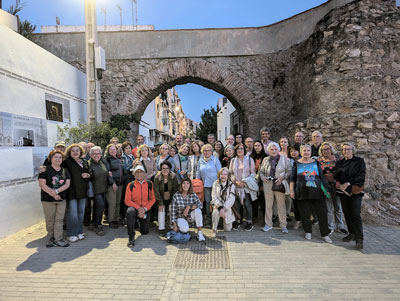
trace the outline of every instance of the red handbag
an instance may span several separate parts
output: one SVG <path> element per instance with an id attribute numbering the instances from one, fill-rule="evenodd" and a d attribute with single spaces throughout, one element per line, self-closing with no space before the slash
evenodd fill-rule
<path id="1" fill-rule="evenodd" d="M 200 179 L 193 179 L 192 181 L 193 189 L 194 193 L 196 193 L 202 203 L 204 202 L 204 185 L 202 180 Z"/>

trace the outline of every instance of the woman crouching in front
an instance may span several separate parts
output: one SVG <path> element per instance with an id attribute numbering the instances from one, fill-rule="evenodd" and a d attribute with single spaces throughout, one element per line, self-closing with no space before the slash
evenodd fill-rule
<path id="1" fill-rule="evenodd" d="M 202 232 L 203 223 L 202 208 L 202 204 L 200 200 L 197 195 L 193 191 L 192 183 L 189 178 L 184 178 L 180 184 L 179 190 L 174 195 L 172 199 L 171 212 L 171 221 L 173 225 L 173 229 L 175 232 L 179 232 L 178 225 L 178 219 L 180 224 L 186 224 L 187 228 L 189 227 L 188 222 L 192 222 L 194 221 L 198 230 L 198 241 L 205 241 L 205 238 Z"/>

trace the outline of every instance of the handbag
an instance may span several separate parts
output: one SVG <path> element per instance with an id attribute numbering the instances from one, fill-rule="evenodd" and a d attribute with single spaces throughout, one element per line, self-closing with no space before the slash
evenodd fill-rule
<path id="1" fill-rule="evenodd" d="M 276 191 L 284 193 L 286 192 L 285 186 L 284 186 L 282 182 L 280 185 L 276 185 L 275 183 L 275 179 L 274 179 L 272 187 L 272 191 Z"/>
<path id="2" fill-rule="evenodd" d="M 192 182 L 193 188 L 193 192 L 197 194 L 198 197 L 203 204 L 204 200 L 204 185 L 202 180 L 200 179 L 193 179 Z"/>
<path id="3" fill-rule="evenodd" d="M 361 186 L 356 185 L 352 185 L 351 190 L 353 195 L 354 194 L 358 194 L 362 192 L 363 192 L 364 189 L 364 185 L 360 187 Z"/>

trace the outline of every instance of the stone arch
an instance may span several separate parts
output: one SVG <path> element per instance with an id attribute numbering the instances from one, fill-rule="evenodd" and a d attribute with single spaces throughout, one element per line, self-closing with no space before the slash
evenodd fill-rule
<path id="1" fill-rule="evenodd" d="M 246 113 L 248 110 L 246 106 L 254 96 L 244 81 L 235 74 L 230 71 L 201 59 L 180 59 L 175 61 L 163 64 L 149 72 L 135 83 L 123 100 L 118 109 L 119 110 L 127 110 L 135 112 L 142 116 L 146 108 L 156 96 L 168 89 L 178 85 L 189 83 L 194 83 L 213 90 L 227 97 L 239 113 L 240 118 L 243 123 L 244 132 L 248 133 L 248 117 Z"/>

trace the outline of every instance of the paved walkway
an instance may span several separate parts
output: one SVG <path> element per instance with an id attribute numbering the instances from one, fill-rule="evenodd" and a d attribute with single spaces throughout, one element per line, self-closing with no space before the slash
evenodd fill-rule
<path id="1" fill-rule="evenodd" d="M 265 233 L 256 228 L 250 233 L 239 231 L 226 234 L 226 241 L 208 241 L 207 248 L 197 249 L 198 241 L 190 241 L 191 247 L 171 245 L 160 239 L 153 227 L 150 235 L 138 237 L 135 249 L 126 248 L 127 236 L 125 227 L 115 230 L 106 228 L 106 236 L 100 237 L 87 230 L 87 238 L 66 248 L 46 248 L 44 223 L 40 223 L 0 241 L 0 300 L 17 300 L 70 299 L 78 300 L 101 299 L 154 299 L 158 300 L 217 299 L 232 300 L 247 299 L 251 300 L 296 299 L 346 299 L 365 300 L 400 299 L 400 228 L 365 226 L 365 247 L 362 252 L 352 249 L 353 244 L 341 242 L 342 235 L 336 233 L 332 235 L 335 244 L 331 245 L 321 242 L 318 231 L 314 231 L 313 239 L 309 241 L 304 240 L 302 230 L 291 230 L 288 235 L 282 234 L 278 229 Z M 217 258 L 220 251 L 229 257 L 228 269 L 195 269 L 175 268 L 177 257 L 187 256 L 181 263 L 196 256 L 199 263 L 206 264 L 209 257 Z"/>

